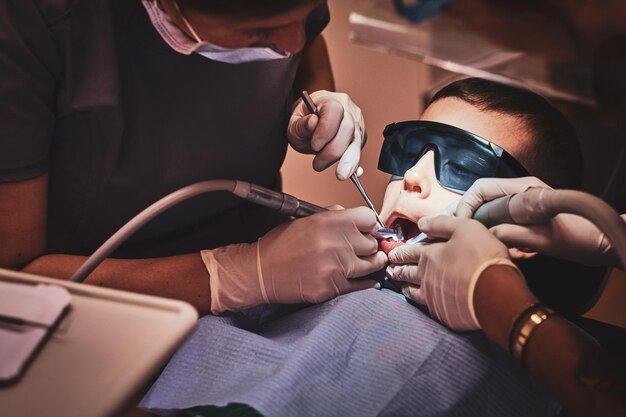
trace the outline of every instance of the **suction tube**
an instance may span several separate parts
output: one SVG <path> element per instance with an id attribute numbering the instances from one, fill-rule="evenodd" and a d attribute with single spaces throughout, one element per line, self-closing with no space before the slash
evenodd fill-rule
<path id="1" fill-rule="evenodd" d="M 489 227 L 504 223 L 510 223 L 522 225 L 539 225 L 547 223 L 553 217 L 561 213 L 567 213 L 581 216 L 592 222 L 602 231 L 613 246 L 616 254 L 624 268 L 626 264 L 626 224 L 615 210 L 604 201 L 592 195 L 580 191 L 568 190 L 556 190 L 540 187 L 532 187 L 521 193 L 499 198 L 484 204 L 475 211 L 474 218 Z"/>
<path id="2" fill-rule="evenodd" d="M 274 209 L 284 214 L 301 218 L 327 209 L 300 200 L 290 195 L 274 191 L 248 182 L 232 180 L 209 180 L 193 184 L 180 189 L 162 198 L 139 213 L 102 244 L 81 266 L 72 276 L 70 280 L 76 282 L 83 282 L 90 273 L 105 259 L 133 234 L 151 220 L 170 208 L 188 199 L 201 194 L 218 191 L 228 191 L 242 198 L 260 205 Z"/>

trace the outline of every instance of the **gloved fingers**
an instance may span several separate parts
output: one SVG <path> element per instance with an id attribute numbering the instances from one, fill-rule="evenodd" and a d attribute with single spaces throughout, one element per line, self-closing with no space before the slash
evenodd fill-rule
<path id="1" fill-rule="evenodd" d="M 510 194 L 502 188 L 502 183 L 491 178 L 480 178 L 466 192 L 458 203 L 454 214 L 458 217 L 471 218 L 478 207 L 485 202 L 490 201 L 496 198 Z"/>
<path id="2" fill-rule="evenodd" d="M 524 226 L 512 224 L 502 224 L 492 227 L 490 230 L 496 237 L 508 247 L 523 248 L 527 248 L 539 252 L 546 253 L 552 245 L 551 233 L 546 233 L 544 226 Z"/>
<path id="3" fill-rule="evenodd" d="M 357 256 L 370 256 L 374 254 L 378 251 L 378 241 L 374 237 L 369 234 L 364 234 L 360 233 L 353 236 L 347 237 L 345 238 L 349 240 L 349 244 L 352 248 L 354 252 Z"/>
<path id="4" fill-rule="evenodd" d="M 318 116 L 313 114 L 305 115 L 299 115 L 294 113 L 291 117 L 287 130 L 288 137 L 293 148 L 298 152 L 310 154 L 316 152 L 311 145 L 310 139 L 319 124 L 319 120 Z"/>
<path id="5" fill-rule="evenodd" d="M 350 145 L 355 139 L 355 135 L 359 135 L 359 151 L 360 149 L 360 132 L 355 132 L 355 125 L 349 117 L 344 117 L 340 122 L 339 127 L 334 136 L 323 137 L 324 145 L 313 160 L 313 166 L 316 171 L 321 171 L 327 168 L 340 159 L 348 149 Z M 311 142 L 312 149 L 316 149 L 316 138 L 321 137 L 317 135 L 320 129 L 316 129 Z M 321 127 L 321 120 L 319 125 Z M 354 168 L 356 170 L 356 163 Z"/>
<path id="6" fill-rule="evenodd" d="M 344 181 L 357 169 L 360 156 L 360 150 L 366 141 L 367 135 L 362 111 L 351 99 L 346 93 L 335 93 L 321 90 L 314 92 L 311 96 L 318 105 L 318 109 L 320 116 L 320 122 L 311 138 L 311 148 L 319 152 L 313 162 L 314 169 L 320 172 L 339 160 L 336 172 L 337 178 Z"/>
<path id="7" fill-rule="evenodd" d="M 395 264 L 419 264 L 420 258 L 422 253 L 426 247 L 431 244 L 417 243 L 412 245 L 405 245 L 399 246 L 391 250 L 388 255 L 390 263 Z"/>
<path id="8" fill-rule="evenodd" d="M 547 185 L 536 177 L 524 177 L 520 178 L 483 178 L 479 179 L 468 189 L 459 202 L 454 215 L 460 217 L 471 218 L 478 207 L 485 202 L 504 196 L 524 191 L 530 187 L 536 187 L 540 186 L 547 187 Z"/>
<path id="9" fill-rule="evenodd" d="M 376 226 L 377 222 L 376 217 L 373 211 L 367 207 L 362 206 L 358 207 L 347 209 L 342 212 L 347 217 L 351 219 L 359 231 L 363 233 L 367 233 L 373 230 Z"/>
<path id="10" fill-rule="evenodd" d="M 336 177 L 340 180 L 346 180 L 355 172 L 356 172 L 359 166 L 360 157 L 362 145 L 362 140 L 360 136 L 355 133 L 355 137 L 354 139 L 347 148 L 339 160 L 336 170 Z"/>
<path id="11" fill-rule="evenodd" d="M 341 128 L 354 132 L 354 124 L 346 117 L 344 107 L 338 100 L 330 99 L 323 100 L 321 104 L 318 104 L 319 121 L 314 132 L 312 132 L 311 141 L 311 148 L 316 152 L 320 152 L 338 133 Z"/>
<path id="12" fill-rule="evenodd" d="M 595 225 L 584 218 L 568 214 L 560 214 L 544 225 L 526 226 L 507 224 L 497 225 L 489 230 L 509 248 L 523 248 L 554 257 L 575 260 L 589 265 L 593 265 L 601 261 L 603 254 L 610 252 L 611 246 L 605 236 Z"/>
<path id="13" fill-rule="evenodd" d="M 442 215 L 435 216 L 430 216 L 422 217 L 418 222 L 418 226 L 421 231 L 427 234 L 430 239 L 441 239 L 448 240 L 454 234 L 455 230 L 467 224 L 467 222 L 474 222 L 479 225 L 478 221 Z"/>
<path id="14" fill-rule="evenodd" d="M 346 274 L 347 278 L 357 278 L 362 277 L 368 274 L 382 270 L 386 266 L 388 259 L 385 253 L 381 251 L 379 251 L 372 255 L 363 257 L 357 257 L 352 260 L 352 266 L 351 270 L 348 270 Z"/>
<path id="15" fill-rule="evenodd" d="M 410 283 L 416 285 L 421 285 L 422 279 L 419 273 L 418 264 L 408 264 L 404 265 L 392 264 L 387 267 L 385 272 L 387 277 L 395 281 L 405 282 Z"/>
<path id="16" fill-rule="evenodd" d="M 419 286 L 408 284 L 402 285 L 402 292 L 404 296 L 410 299 L 419 304 L 423 305 L 427 305 L 426 299 L 423 289 Z"/>

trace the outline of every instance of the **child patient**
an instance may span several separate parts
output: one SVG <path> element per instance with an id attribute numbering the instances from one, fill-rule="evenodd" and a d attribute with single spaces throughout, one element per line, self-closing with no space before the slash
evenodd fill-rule
<path id="1" fill-rule="evenodd" d="M 470 78 L 452 83 L 437 92 L 418 121 L 391 124 L 384 130 L 385 139 L 379 161 L 379 169 L 392 175 L 384 197 L 381 217 L 387 226 L 400 226 L 406 240 L 419 234 L 416 224 L 421 217 L 438 213 L 455 201 L 480 177 L 516 177 L 532 175 L 538 177 L 554 188 L 579 188 L 582 174 L 582 159 L 575 133 L 564 117 L 545 100 L 532 92 L 499 84 L 482 79 Z M 387 252 L 400 243 L 383 240 L 380 247 Z"/>

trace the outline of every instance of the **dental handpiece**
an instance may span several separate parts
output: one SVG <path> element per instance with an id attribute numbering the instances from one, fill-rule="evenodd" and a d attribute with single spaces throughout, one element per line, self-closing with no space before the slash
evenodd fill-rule
<path id="1" fill-rule="evenodd" d="M 237 181 L 233 193 L 239 197 L 256 204 L 276 210 L 284 214 L 295 217 L 305 217 L 322 211 L 326 211 L 327 209 L 305 201 L 300 200 L 295 197 L 285 193 L 275 191 L 258 185 L 243 181 Z"/>

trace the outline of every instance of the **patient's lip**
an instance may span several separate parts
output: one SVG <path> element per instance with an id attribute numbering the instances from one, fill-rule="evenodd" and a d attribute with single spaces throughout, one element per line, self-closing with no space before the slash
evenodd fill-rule
<path id="1" fill-rule="evenodd" d="M 406 242 L 402 241 L 394 241 L 393 239 L 389 238 L 390 239 L 383 240 L 379 240 L 379 250 L 381 250 L 387 254 L 392 250 L 397 247 L 404 245 L 406 245 Z"/>

